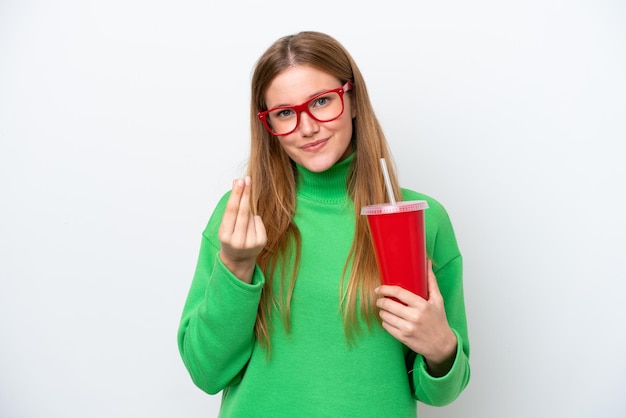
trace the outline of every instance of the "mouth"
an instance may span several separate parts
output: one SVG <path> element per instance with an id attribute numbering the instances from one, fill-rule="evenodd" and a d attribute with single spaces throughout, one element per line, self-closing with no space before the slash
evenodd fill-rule
<path id="1" fill-rule="evenodd" d="M 319 140 L 309 143 L 308 143 L 300 148 L 304 151 L 310 152 L 314 152 L 320 149 L 326 144 L 328 140 L 324 139 L 325 140 Z"/>

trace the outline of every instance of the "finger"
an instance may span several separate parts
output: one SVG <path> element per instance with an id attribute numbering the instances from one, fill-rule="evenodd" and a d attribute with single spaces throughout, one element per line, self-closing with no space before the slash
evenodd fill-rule
<path id="1" fill-rule="evenodd" d="M 255 215 L 250 211 L 248 215 L 248 222 L 245 239 L 246 247 L 253 247 L 264 246 L 267 240 L 266 236 L 266 232 L 261 216 Z"/>
<path id="2" fill-rule="evenodd" d="M 243 181 L 240 179 L 235 179 L 233 182 L 231 193 L 227 202 L 220 227 L 220 232 L 229 236 L 233 233 L 238 215 L 241 198 L 243 190 Z"/>
<path id="3" fill-rule="evenodd" d="M 379 296 L 383 296 L 389 298 L 394 298 L 400 301 L 405 305 L 417 306 L 421 303 L 426 303 L 426 301 L 421 297 L 410 291 L 398 286 L 380 285 L 375 291 Z"/>
<path id="4" fill-rule="evenodd" d="M 387 297 L 392 297 L 398 299 L 400 299 L 408 293 L 411 293 L 399 286 L 393 285 L 382 285 L 375 288 L 375 293 L 380 296 Z"/>
<path id="5" fill-rule="evenodd" d="M 377 293 L 380 297 L 376 301 L 376 306 L 382 310 L 385 310 L 397 316 L 403 317 L 406 316 L 407 306 L 414 306 L 418 303 L 426 303 L 424 300 L 410 292 L 398 286 L 379 286 Z M 420 299 L 420 301 L 416 301 L 416 299 Z"/>
<path id="6" fill-rule="evenodd" d="M 381 309 L 379 312 L 383 327 L 388 331 L 396 338 L 403 342 L 408 338 L 414 337 L 422 325 L 424 318 L 420 309 L 410 308 L 394 301 L 394 303 L 401 306 L 395 307 L 394 311 Z"/>
<path id="7" fill-rule="evenodd" d="M 382 310 L 378 313 L 380 317 L 383 322 L 383 325 L 386 325 L 386 329 L 391 332 L 395 329 L 394 336 L 400 329 L 405 328 L 405 321 L 400 317 L 388 311 Z"/>
<path id="8" fill-rule="evenodd" d="M 239 182 L 242 186 L 242 192 L 239 204 L 234 231 L 234 235 L 238 237 L 238 241 L 243 244 L 246 240 L 250 231 L 251 222 L 250 197 L 251 181 L 249 176 L 246 176 L 245 179 L 240 179 Z"/>

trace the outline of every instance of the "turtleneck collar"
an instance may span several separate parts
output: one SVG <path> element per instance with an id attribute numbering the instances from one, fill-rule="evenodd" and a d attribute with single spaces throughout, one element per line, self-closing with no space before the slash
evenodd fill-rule
<path id="1" fill-rule="evenodd" d="M 355 154 L 354 152 L 344 160 L 337 163 L 324 172 L 313 172 L 300 165 L 296 164 L 297 172 L 297 191 L 299 195 L 309 199 L 329 203 L 342 203 L 346 201 L 347 197 L 347 193 L 346 180 Z"/>

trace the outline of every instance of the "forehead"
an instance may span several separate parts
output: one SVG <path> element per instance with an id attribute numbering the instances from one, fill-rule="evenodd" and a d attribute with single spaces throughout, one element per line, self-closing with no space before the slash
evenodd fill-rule
<path id="1" fill-rule="evenodd" d="M 280 73 L 272 80 L 265 93 L 265 99 L 266 103 L 269 108 L 278 106 L 298 104 L 319 93 L 342 86 L 341 81 L 334 76 L 324 71 L 305 65 L 297 65 L 289 68 Z"/>

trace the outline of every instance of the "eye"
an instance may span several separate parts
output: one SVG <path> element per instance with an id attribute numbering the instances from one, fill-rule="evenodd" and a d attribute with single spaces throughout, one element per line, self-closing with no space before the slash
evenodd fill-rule
<path id="1" fill-rule="evenodd" d="M 328 105 L 328 104 L 331 100 L 331 99 L 330 95 L 326 95 L 315 98 L 312 103 L 312 107 L 322 107 Z"/>
<path id="2" fill-rule="evenodd" d="M 270 113 L 270 117 L 274 119 L 284 119 L 294 115 L 295 113 L 293 109 L 289 108 L 285 108 L 283 109 L 279 109 Z"/>

